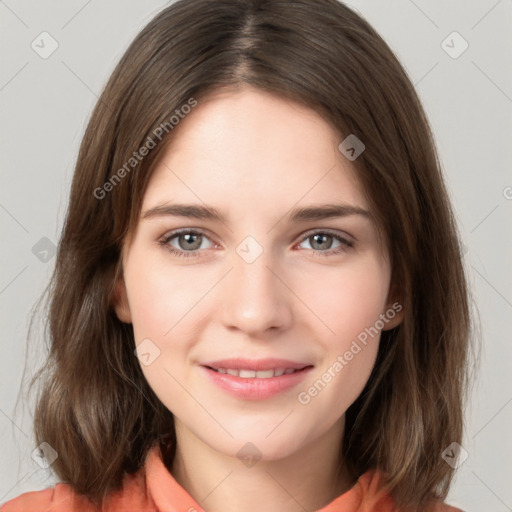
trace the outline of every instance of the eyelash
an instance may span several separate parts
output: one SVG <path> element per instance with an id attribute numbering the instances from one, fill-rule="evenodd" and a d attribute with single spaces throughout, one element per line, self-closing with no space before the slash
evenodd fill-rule
<path id="1" fill-rule="evenodd" d="M 301 243 L 317 234 L 322 234 L 331 236 L 342 244 L 339 248 L 322 251 L 313 249 L 308 249 L 320 256 L 326 257 L 339 254 L 352 247 L 354 243 L 336 233 L 329 230 L 317 230 L 308 233 L 301 239 Z M 170 246 L 169 243 L 172 239 L 180 235 L 187 234 L 202 235 L 208 238 L 206 234 L 200 230 L 190 229 L 177 230 L 165 236 L 159 241 L 159 244 L 167 249 L 172 254 L 179 257 L 183 257 L 187 258 L 192 257 L 196 257 L 201 250 L 197 249 L 193 251 L 184 251 L 176 249 Z"/>

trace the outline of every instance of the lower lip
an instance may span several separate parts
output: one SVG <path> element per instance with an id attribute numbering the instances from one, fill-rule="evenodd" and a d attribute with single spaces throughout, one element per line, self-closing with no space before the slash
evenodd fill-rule
<path id="1" fill-rule="evenodd" d="M 290 374 L 283 374 L 282 376 L 269 378 L 242 378 L 217 372 L 207 367 L 201 366 L 206 375 L 212 382 L 225 391 L 241 399 L 254 400 L 261 400 L 269 398 L 297 386 L 306 376 L 312 368 L 311 366 Z"/>

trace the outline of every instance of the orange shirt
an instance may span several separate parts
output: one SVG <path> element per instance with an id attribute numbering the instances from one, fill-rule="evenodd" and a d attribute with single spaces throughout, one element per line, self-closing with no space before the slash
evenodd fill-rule
<path id="1" fill-rule="evenodd" d="M 114 493 L 106 500 L 101 509 L 102 512 L 205 512 L 202 508 L 174 478 L 162 461 L 159 447 L 155 446 L 149 451 L 144 467 L 134 474 L 125 476 L 122 489 Z M 96 512 L 100 511 L 81 495 L 77 494 L 68 484 L 58 483 L 53 488 L 25 493 L 0 506 L 0 512 Z M 317 512 L 399 512 L 394 506 L 391 498 L 382 491 L 381 486 L 382 477 L 378 471 L 372 470 L 363 474 L 351 489 L 338 497 Z M 462 512 L 458 509 L 440 503 L 429 512 Z"/>

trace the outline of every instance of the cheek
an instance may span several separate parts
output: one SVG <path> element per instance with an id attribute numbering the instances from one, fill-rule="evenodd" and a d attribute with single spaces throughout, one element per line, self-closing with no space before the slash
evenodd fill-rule
<path id="1" fill-rule="evenodd" d="M 201 284 L 201 275 L 192 276 L 186 267 L 174 268 L 161 257 L 152 257 L 135 247 L 124 265 L 126 286 L 133 327 L 135 342 L 141 353 L 149 352 L 151 358 L 148 365 L 139 354 L 142 371 L 151 388 L 168 409 L 174 411 L 176 407 L 185 407 L 187 402 L 182 403 L 183 390 L 178 383 L 183 381 L 190 340 L 194 338 L 193 332 L 198 308 L 194 306 L 200 298 L 199 291 L 208 289 L 207 283 Z"/>
<path id="2" fill-rule="evenodd" d="M 320 414 L 321 408 L 328 404 L 329 415 L 333 421 L 347 409 L 361 393 L 373 369 L 379 346 L 380 330 L 375 328 L 381 314 L 385 312 L 390 276 L 389 267 L 377 255 L 368 253 L 365 257 L 352 260 L 351 263 L 336 269 L 329 269 L 323 280 L 327 284 L 323 288 L 311 287 L 312 282 L 303 283 L 311 288 L 309 296 L 311 308 L 324 325 L 319 324 L 317 342 L 322 348 L 325 355 L 321 365 L 302 389 L 303 394 L 299 398 L 300 403 L 308 406 L 308 411 L 313 414 Z M 301 293 L 306 293 L 305 287 Z"/>
<path id="3" fill-rule="evenodd" d="M 373 326 L 385 309 L 389 285 L 390 273 L 387 264 L 373 253 L 367 253 L 359 258 L 355 258 L 338 267 L 318 268 L 315 275 L 311 274 L 306 280 L 302 280 L 298 288 L 298 296 L 307 297 L 306 303 L 318 318 L 319 333 L 323 323 L 323 330 L 325 334 L 326 345 L 338 350 L 342 349 L 367 328 Z"/>
<path id="4" fill-rule="evenodd" d="M 141 364 L 141 368 L 150 385 L 162 401 L 169 407 L 174 404 L 168 401 L 183 394 L 178 383 L 187 378 L 190 367 L 187 362 L 191 355 L 191 351 L 200 336 L 207 313 L 206 309 L 210 307 L 214 299 L 208 292 L 219 278 L 212 272 L 199 272 L 195 266 L 181 266 L 170 263 L 165 251 L 150 251 L 134 244 L 129 256 L 124 264 L 126 286 L 136 346 L 144 343 L 158 356 L 148 365 Z"/>
<path id="5" fill-rule="evenodd" d="M 185 267 L 173 266 L 166 262 L 165 255 L 149 259 L 140 251 L 134 250 L 125 266 L 125 278 L 135 337 L 137 342 L 144 338 L 155 338 L 155 340 L 167 340 L 182 324 L 187 324 L 194 313 L 194 306 L 211 286 L 211 276 L 200 273 L 193 266 Z"/>
<path id="6" fill-rule="evenodd" d="M 297 400 L 304 408 L 304 412 L 311 418 L 323 416 L 326 424 L 331 424 L 338 420 L 354 402 L 364 389 L 374 366 L 378 351 L 380 336 L 380 331 L 374 327 L 385 306 L 386 292 L 382 282 L 384 274 L 369 271 L 363 274 L 352 273 L 348 276 L 339 276 L 339 280 L 333 280 L 330 294 L 318 298 L 317 306 L 321 304 L 325 322 L 333 332 L 321 337 L 317 336 L 318 344 L 322 346 L 324 354 L 321 364 L 301 388 Z"/>

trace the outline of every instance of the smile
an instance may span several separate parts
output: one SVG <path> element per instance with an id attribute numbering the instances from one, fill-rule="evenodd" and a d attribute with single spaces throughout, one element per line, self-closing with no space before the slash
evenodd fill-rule
<path id="1" fill-rule="evenodd" d="M 198 367 L 205 377 L 215 386 L 227 393 L 239 399 L 246 400 L 260 400 L 269 399 L 280 394 L 297 388 L 303 381 L 313 368 L 313 365 L 303 366 L 299 368 L 280 368 L 254 369 L 214 367 L 207 365 L 203 365 Z"/>
<path id="2" fill-rule="evenodd" d="M 249 378 L 267 379 L 275 377 L 279 377 L 285 374 L 290 374 L 300 370 L 289 368 L 285 369 L 281 368 L 257 371 L 248 369 L 242 369 L 210 368 L 216 372 L 234 376 L 242 378 L 251 379 Z"/>

